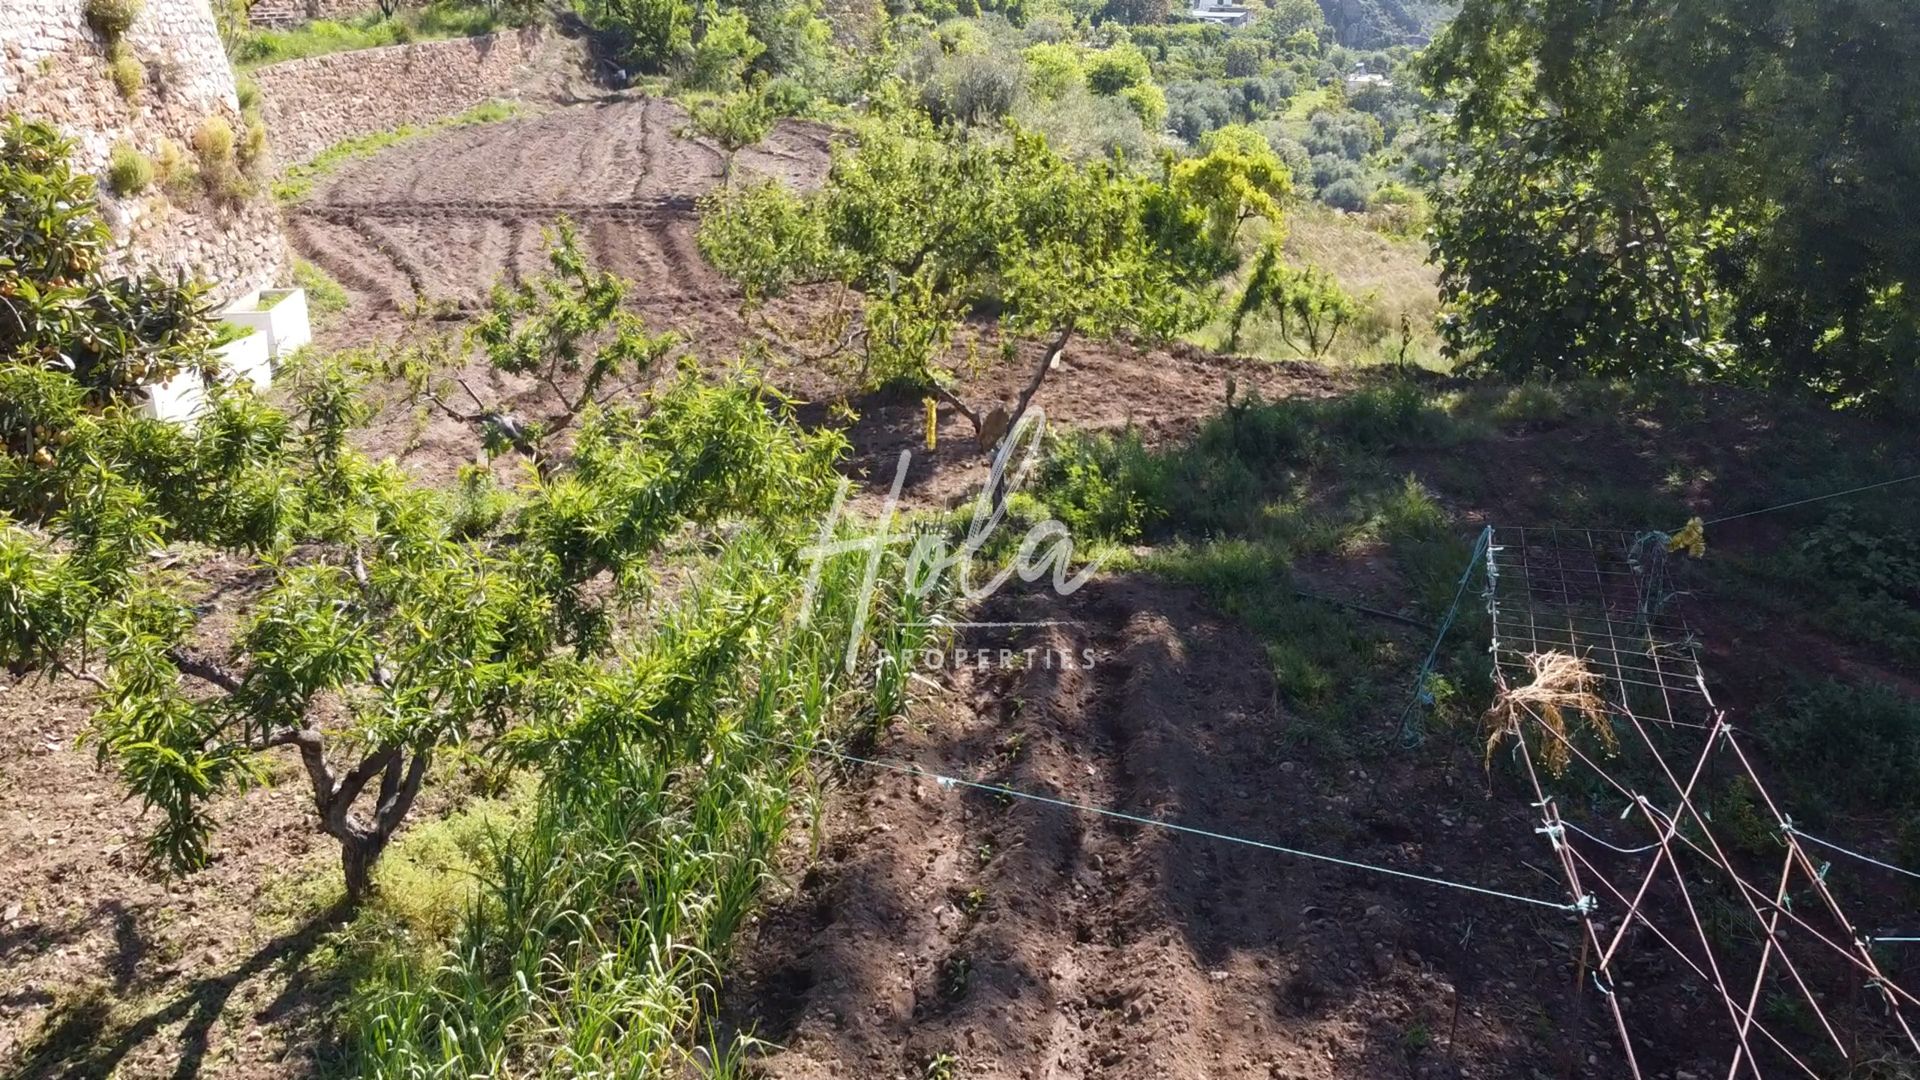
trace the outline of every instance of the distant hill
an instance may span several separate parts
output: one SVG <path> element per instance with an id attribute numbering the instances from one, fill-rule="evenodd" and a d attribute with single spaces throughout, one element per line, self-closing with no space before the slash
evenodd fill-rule
<path id="1" fill-rule="evenodd" d="M 1458 12 L 1459 0 L 1318 0 L 1329 25 L 1340 43 L 1354 48 L 1382 48 L 1398 44 L 1424 44 L 1430 41 L 1434 33 Z"/>

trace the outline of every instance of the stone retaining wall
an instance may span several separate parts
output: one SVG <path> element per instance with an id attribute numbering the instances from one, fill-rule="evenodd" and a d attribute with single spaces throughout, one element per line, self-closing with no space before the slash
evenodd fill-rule
<path id="1" fill-rule="evenodd" d="M 153 158 L 165 141 L 189 148 L 193 132 L 210 116 L 223 116 L 237 132 L 242 130 L 233 77 L 206 0 L 147 0 L 125 41 L 145 70 L 145 83 L 130 101 L 122 96 L 109 76 L 105 40 L 86 22 L 84 0 L 4 0 L 5 17 L 0 19 L 0 118 L 12 113 L 51 123 L 76 144 L 74 166 L 101 178 L 100 204 L 118 245 L 110 263 L 117 268 L 183 272 L 211 283 L 217 301 L 285 281 L 288 255 L 276 208 L 263 193 L 224 207 L 189 187 L 170 196 L 155 187 L 123 199 L 106 188 L 105 175 L 113 146 L 122 142 Z"/>
<path id="2" fill-rule="evenodd" d="M 544 33 L 538 25 L 471 38 L 429 41 L 311 57 L 255 69 L 250 78 L 258 85 L 276 164 L 281 168 L 309 161 L 320 152 L 342 141 L 404 126 L 425 124 L 458 114 L 511 91 Z"/>
<path id="3" fill-rule="evenodd" d="M 254 27 L 282 29 L 317 19 L 342 20 L 372 13 L 380 9 L 377 0 L 255 0 L 247 9 L 248 24 Z"/>

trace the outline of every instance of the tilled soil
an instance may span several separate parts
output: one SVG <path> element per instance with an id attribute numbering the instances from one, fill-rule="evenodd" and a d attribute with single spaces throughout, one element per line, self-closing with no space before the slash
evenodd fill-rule
<path id="1" fill-rule="evenodd" d="M 553 108 L 494 123 L 451 129 L 404 143 L 340 169 L 288 215 L 294 246 L 344 284 L 359 302 L 345 336 L 371 338 L 392 327 L 396 315 L 421 300 L 457 308 L 477 306 L 498 279 L 536 274 L 545 268 L 543 232 L 563 216 L 573 220 L 594 263 L 632 280 L 637 308 L 663 325 L 706 330 L 705 315 L 692 309 L 737 304 L 738 292 L 702 260 L 695 245 L 697 200 L 723 181 L 724 153 L 704 142 L 681 136 L 689 117 L 678 105 L 661 99 L 615 96 L 604 101 Z M 766 141 L 737 155 L 736 182 L 760 175 L 807 187 L 825 173 L 829 131 L 821 125 L 783 120 Z"/>
<path id="2" fill-rule="evenodd" d="M 1557 1075 L 1576 1062 L 1583 1076 L 1624 1072 L 1607 1027 L 1569 1020 L 1574 925 L 1553 911 L 956 785 L 883 766 L 852 765 L 828 800 L 825 851 L 743 945 L 731 1023 L 775 1045 L 755 1065 L 765 1077 L 1174 1078 Z M 1050 622 L 1056 625 L 970 632 L 921 707 L 861 754 L 876 761 L 1245 838 L 1337 854 L 1364 863 L 1558 900 L 1552 879 L 1526 869 L 1531 829 L 1506 799 L 1489 799 L 1481 775 L 1446 765 L 1386 781 L 1321 760 L 1292 741 L 1259 645 L 1173 587 L 1133 578 L 1101 577 L 1065 601 L 1044 592 L 990 600 L 978 622 Z M 998 649 L 1034 655 L 1017 671 Z"/>

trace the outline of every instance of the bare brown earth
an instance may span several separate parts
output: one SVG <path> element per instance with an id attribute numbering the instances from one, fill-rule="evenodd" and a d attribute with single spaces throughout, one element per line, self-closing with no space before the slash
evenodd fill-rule
<path id="1" fill-rule="evenodd" d="M 1566 1060 L 1610 1076 L 1620 1063 L 1601 1028 L 1565 1041 L 1554 1019 L 1567 1013 L 1571 927 L 1563 916 L 1212 839 L 942 784 L 930 777 L 859 766 L 830 799 L 824 855 L 740 950 L 745 968 L 734 1022 L 783 1047 L 760 1062 L 767 1077 L 924 1077 L 944 1058 L 965 1078 L 1230 1078 L 1384 1076 L 1524 1076 Z M 912 717 L 865 752 L 876 759 L 1225 834 L 1314 849 L 1411 873 L 1461 876 L 1524 895 L 1551 895 L 1552 882 L 1524 868 L 1526 827 L 1504 802 L 1488 799 L 1481 776 L 1448 767 L 1394 780 L 1384 799 L 1374 778 L 1351 767 L 1333 769 L 1300 746 L 1257 644 L 1172 586 L 1107 577 L 1063 601 L 1047 593 L 996 599 L 978 621 L 1064 620 L 1065 626 L 968 633 L 961 647 L 991 653 L 986 670 L 970 659 L 948 670 Z M 1001 648 L 1040 650 L 1022 671 L 1001 667 Z"/>

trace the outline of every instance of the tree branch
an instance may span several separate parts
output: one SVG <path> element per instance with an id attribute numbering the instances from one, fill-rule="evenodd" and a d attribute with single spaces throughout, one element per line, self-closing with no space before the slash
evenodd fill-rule
<path id="1" fill-rule="evenodd" d="M 211 684 L 231 694 L 239 692 L 242 687 L 242 680 L 219 666 L 199 659 L 186 652 L 183 648 L 176 647 L 167 651 L 166 657 L 181 672 Z"/>

